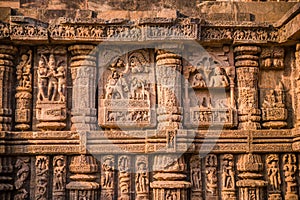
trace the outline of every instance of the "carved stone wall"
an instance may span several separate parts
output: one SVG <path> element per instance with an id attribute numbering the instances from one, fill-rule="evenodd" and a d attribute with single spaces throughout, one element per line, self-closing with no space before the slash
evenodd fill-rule
<path id="1" fill-rule="evenodd" d="M 50 199 L 57 200 L 231 200 L 298 200 L 300 193 L 299 171 L 300 147 L 300 6 L 298 2 L 239 2 L 197 1 L 191 2 L 154 0 L 151 5 L 149 1 L 97 1 L 92 0 L 80 1 L 51 0 L 47 1 L 8 0 L 6 8 L 0 6 L 0 200 Z M 261 13 L 261 6 L 270 11 Z"/>

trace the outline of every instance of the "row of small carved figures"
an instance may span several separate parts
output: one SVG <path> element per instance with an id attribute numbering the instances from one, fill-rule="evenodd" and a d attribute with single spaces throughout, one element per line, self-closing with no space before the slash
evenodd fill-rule
<path id="1" fill-rule="evenodd" d="M 130 112 L 124 111 L 109 111 L 107 114 L 107 121 L 110 122 L 117 122 L 115 121 L 124 122 L 148 122 L 150 116 L 148 111 L 128 111 Z"/>
<path id="2" fill-rule="evenodd" d="M 277 31 L 269 31 L 262 29 L 247 29 L 238 29 L 236 30 L 228 28 L 227 29 L 219 28 L 206 28 L 205 30 L 201 31 L 202 33 L 202 38 L 207 39 L 226 39 L 245 40 L 266 40 L 275 41 L 277 40 L 279 35 Z"/>
<path id="3" fill-rule="evenodd" d="M 49 27 L 50 35 L 52 37 L 85 37 L 108 38 L 140 38 L 142 35 L 142 31 L 139 27 L 119 26 L 121 27 L 113 26 L 108 27 L 106 26 L 99 26 L 95 27 L 91 26 L 74 26 L 68 25 L 64 26 L 60 25 L 54 25 Z M 244 30 L 239 29 L 235 30 L 231 29 L 213 28 L 206 28 L 202 33 L 201 38 L 206 39 L 225 39 L 248 40 L 266 40 L 275 41 L 278 39 L 279 35 L 278 31 L 270 31 L 262 29 L 250 30 L 252 29 Z M 46 37 L 48 34 L 48 29 L 42 26 L 24 25 L 11 26 L 4 24 L 0 24 L 0 36 L 4 37 L 8 37 L 10 33 L 12 36 L 42 36 Z M 146 32 L 149 37 L 176 36 L 185 37 L 190 37 L 194 35 L 194 31 L 191 27 L 187 26 L 162 27 L 156 26 L 158 27 L 150 27 L 152 28 Z"/>
<path id="4" fill-rule="evenodd" d="M 230 113 L 227 111 L 195 111 L 194 110 L 193 121 L 206 122 L 230 122 Z"/>

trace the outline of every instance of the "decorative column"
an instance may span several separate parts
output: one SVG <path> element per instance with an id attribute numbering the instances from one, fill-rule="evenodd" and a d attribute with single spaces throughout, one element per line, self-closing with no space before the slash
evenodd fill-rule
<path id="1" fill-rule="evenodd" d="M 0 199 L 3 200 L 11 200 L 12 192 L 13 188 L 12 181 L 13 178 L 12 177 L 13 170 L 12 159 L 9 157 L 0 157 Z"/>
<path id="2" fill-rule="evenodd" d="M 258 55 L 261 51 L 260 47 L 256 46 L 248 46 L 244 45 L 242 46 L 238 46 L 234 48 L 235 58 L 235 64 L 237 75 L 238 97 L 238 109 L 239 129 L 244 130 L 254 130 L 260 128 L 260 118 L 261 112 L 258 106 L 258 82 L 259 64 L 258 59 L 259 59 Z"/>
<path id="3" fill-rule="evenodd" d="M 283 167 L 285 186 L 285 200 L 298 200 L 299 198 L 297 190 L 298 186 L 297 185 L 297 181 L 296 177 L 297 167 L 296 162 L 297 164 L 297 159 L 295 154 L 285 154 L 283 157 Z"/>
<path id="4" fill-rule="evenodd" d="M 29 184 L 30 166 L 30 158 L 28 157 L 18 157 L 18 158 L 15 164 L 15 167 L 17 171 L 16 176 L 17 174 L 16 179 L 14 183 L 15 187 L 15 188 L 17 191 L 17 192 L 14 197 L 14 200 L 24 200 L 28 198 L 29 196 L 29 188 L 28 190 L 30 183 Z"/>
<path id="5" fill-rule="evenodd" d="M 16 47 L 9 45 L 0 45 L 0 131 L 6 131 L 11 130 L 12 114 L 12 90 L 14 82 L 13 79 L 13 69 L 14 65 L 13 61 L 17 52 L 18 51 Z"/>
<path id="6" fill-rule="evenodd" d="M 35 200 L 46 199 L 48 199 L 49 195 L 49 191 L 48 187 L 49 183 L 49 156 L 36 156 L 35 169 Z"/>
<path id="7" fill-rule="evenodd" d="M 239 174 L 238 176 L 241 180 L 237 181 L 237 186 L 239 189 L 239 199 L 242 200 L 248 200 L 252 199 L 257 200 L 263 200 L 264 198 L 264 188 L 267 184 L 267 182 L 263 180 L 262 181 L 263 177 L 262 173 L 263 169 L 263 164 L 261 156 L 259 155 L 249 153 L 249 154 L 240 155 L 238 160 L 237 167 L 238 172 L 239 170 Z"/>
<path id="8" fill-rule="evenodd" d="M 17 79 L 16 88 L 16 92 L 15 96 L 16 100 L 15 121 L 16 123 L 15 128 L 22 131 L 30 129 L 31 116 L 32 98 L 32 52 L 33 51 L 29 50 L 27 52 L 21 55 L 21 60 L 17 66 L 16 69 L 16 75 Z"/>
<path id="9" fill-rule="evenodd" d="M 71 182 L 67 184 L 66 188 L 70 191 L 69 196 L 70 199 L 85 199 L 98 200 L 98 193 L 100 185 L 96 182 L 97 177 L 96 173 L 98 172 L 98 167 L 96 159 L 92 156 L 82 155 L 78 156 L 76 156 L 72 157 L 71 163 L 69 167 L 70 171 L 70 172 L 74 174 L 70 176 Z"/>
<path id="10" fill-rule="evenodd" d="M 73 86 L 72 91 L 72 109 L 71 113 L 72 115 L 71 119 L 72 123 L 72 130 L 96 130 L 97 124 L 97 119 L 96 117 L 97 111 L 95 103 L 96 97 L 95 98 L 97 81 L 96 78 L 96 54 L 94 45 L 74 45 L 68 48 L 72 55 L 70 67 L 71 67 L 72 79 Z"/>
<path id="11" fill-rule="evenodd" d="M 182 64 L 181 57 L 174 53 L 164 50 L 158 50 L 156 58 L 156 76 L 157 90 L 158 106 L 157 110 L 158 120 L 158 126 L 157 135 L 166 139 L 166 147 L 161 151 L 172 152 L 176 152 L 177 148 L 177 138 L 178 130 L 182 128 L 182 117 L 181 96 L 181 78 Z M 184 158 L 181 154 L 159 154 L 154 157 L 154 162 L 153 166 L 154 174 L 154 180 L 150 185 L 153 190 L 153 200 L 159 200 L 172 199 L 183 200 L 187 199 L 187 189 L 191 187 L 191 183 L 185 181 L 186 177 L 185 173 L 186 169 L 186 164 Z"/>
<path id="12" fill-rule="evenodd" d="M 300 43 L 296 45 L 295 59 L 296 71 L 296 78 L 295 76 L 296 82 L 296 87 L 295 91 L 296 95 L 296 103 L 295 107 L 296 121 L 296 126 L 299 127 L 300 127 Z"/>
<path id="13" fill-rule="evenodd" d="M 130 169 L 131 165 L 130 158 L 129 156 L 122 155 L 124 156 L 120 156 L 118 162 L 118 170 L 119 174 L 118 179 L 119 177 L 118 185 L 119 191 L 119 195 L 118 199 L 121 200 L 130 200 L 131 182 L 131 178 L 130 173 L 131 175 Z"/>

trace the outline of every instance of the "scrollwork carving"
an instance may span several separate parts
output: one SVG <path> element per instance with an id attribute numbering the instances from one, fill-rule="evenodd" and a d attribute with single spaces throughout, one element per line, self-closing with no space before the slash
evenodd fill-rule
<path id="1" fill-rule="evenodd" d="M 35 164 L 36 170 L 36 177 L 35 196 L 35 200 L 44 200 L 48 198 L 48 188 L 47 186 L 49 182 L 49 157 L 45 156 L 38 156 L 37 155 Z"/>
<path id="2" fill-rule="evenodd" d="M 24 200 L 28 198 L 29 194 L 29 193 L 26 189 L 26 182 L 29 176 L 30 172 L 30 159 L 28 158 L 18 158 L 16 164 L 15 163 L 15 168 L 18 170 L 16 175 L 17 177 L 17 178 L 14 184 L 16 189 L 17 189 L 17 193 L 14 197 L 14 200 Z"/>

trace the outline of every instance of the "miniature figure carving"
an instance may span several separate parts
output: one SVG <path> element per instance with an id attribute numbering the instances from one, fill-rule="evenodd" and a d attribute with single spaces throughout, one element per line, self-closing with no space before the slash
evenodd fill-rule
<path id="1" fill-rule="evenodd" d="M 230 189 L 235 189 L 235 181 L 234 174 L 235 176 L 233 165 L 233 156 L 229 154 L 225 154 L 223 158 L 222 170 L 223 168 L 222 175 L 222 184 L 223 188 Z"/>
<path id="2" fill-rule="evenodd" d="M 286 196 L 289 196 L 290 198 L 295 197 L 297 197 L 297 190 L 296 173 L 297 169 L 296 162 L 296 156 L 293 154 L 287 154 L 283 156 L 283 164 L 284 162 L 283 168 L 285 179 L 284 178 L 286 185 Z"/>
<path id="3" fill-rule="evenodd" d="M 53 101 L 51 102 L 58 101 L 65 102 L 65 97 L 66 79 L 65 68 L 62 64 L 63 61 L 56 63 L 55 58 L 53 54 L 52 53 L 49 57 L 49 61 L 47 63 L 47 58 L 43 55 L 42 54 L 39 61 L 38 72 L 37 70 L 38 78 L 38 100 L 41 101 Z"/>
<path id="4" fill-rule="evenodd" d="M 65 178 L 66 169 L 65 168 L 65 162 L 63 157 L 55 157 L 54 162 L 54 174 L 53 183 L 54 187 L 53 190 L 58 191 L 64 191 L 65 183 L 66 183 Z"/>
<path id="5" fill-rule="evenodd" d="M 146 165 L 144 162 L 140 162 L 139 164 L 138 162 L 138 166 L 136 178 L 135 183 L 136 181 L 136 191 L 139 193 L 143 193 L 148 192 L 148 181 Z"/>
<path id="6" fill-rule="evenodd" d="M 21 60 L 19 64 L 17 65 L 16 70 L 17 77 L 18 83 L 18 87 L 22 87 L 29 88 L 30 90 L 31 86 L 31 81 L 32 77 L 31 73 L 31 69 L 32 51 L 30 50 L 28 51 L 29 57 L 27 54 L 23 54 L 21 57 Z"/>
<path id="7" fill-rule="evenodd" d="M 225 70 L 220 67 L 216 67 L 214 71 L 214 75 L 211 78 L 210 83 L 210 87 L 227 87 L 229 86 L 229 82 L 225 73 Z"/>
<path id="8" fill-rule="evenodd" d="M 206 191 L 207 195 L 212 196 L 217 196 L 217 180 L 218 182 L 217 173 L 217 159 L 216 155 L 210 154 L 206 156 L 206 160 L 205 164 L 206 170 L 205 169 L 206 177 Z"/>
<path id="9" fill-rule="evenodd" d="M 272 154 L 268 156 L 266 160 L 267 164 L 267 173 L 269 181 L 270 188 L 270 192 L 278 192 L 278 190 L 280 195 L 281 178 L 280 174 L 279 163 L 278 165 L 279 160 L 278 156 L 274 154 Z"/>
<path id="10" fill-rule="evenodd" d="M 194 75 L 192 85 L 193 88 L 202 88 L 207 87 L 206 83 L 201 73 L 198 73 Z"/>
<path id="11" fill-rule="evenodd" d="M 114 164 L 112 160 L 112 158 L 109 158 L 109 157 L 105 159 L 103 165 L 102 163 L 102 168 L 104 175 L 102 177 L 102 187 L 105 188 L 113 188 L 113 181 L 114 175 L 113 177 L 114 171 Z"/>
<path id="12" fill-rule="evenodd" d="M 192 190 L 199 190 L 203 189 L 200 187 L 202 186 L 201 181 L 201 168 L 200 157 L 199 159 L 198 155 L 194 155 L 191 159 L 191 176 Z"/>

